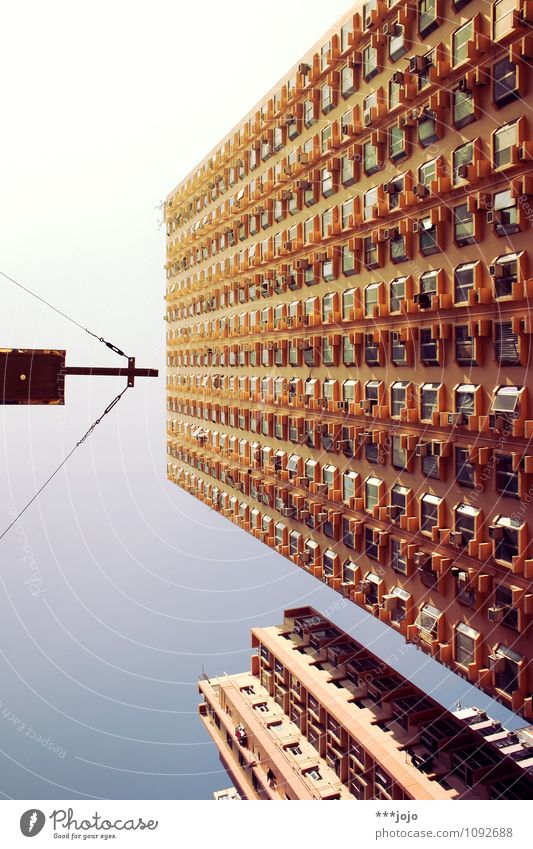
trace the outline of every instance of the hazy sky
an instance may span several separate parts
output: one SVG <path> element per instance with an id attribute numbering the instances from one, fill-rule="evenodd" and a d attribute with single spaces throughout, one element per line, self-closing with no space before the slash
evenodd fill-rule
<path id="1" fill-rule="evenodd" d="M 487 704 L 488 700 L 436 665 L 375 621 L 165 480 L 164 381 L 140 381 L 72 459 L 67 468 L 0 547 L 0 795 L 17 798 L 203 798 L 229 782 L 196 716 L 196 681 L 203 668 L 211 675 L 248 667 L 250 626 L 280 622 L 282 607 L 312 602 L 388 659 L 397 651 L 395 664 L 444 701 Z M 0 53 L 2 131 L 0 137 L 0 268 L 139 359 L 139 365 L 164 368 L 164 231 L 158 227 L 160 201 L 179 180 L 345 10 L 345 0 L 272 0 L 265 4 L 232 1 L 187 4 L 163 2 L 32 2 L 3 4 Z M 122 385 L 113 379 L 68 378 L 66 408 L 2 408 L 0 531 Z M 66 347 L 69 364 L 122 364 L 112 353 L 0 279 L 0 347 Z"/>

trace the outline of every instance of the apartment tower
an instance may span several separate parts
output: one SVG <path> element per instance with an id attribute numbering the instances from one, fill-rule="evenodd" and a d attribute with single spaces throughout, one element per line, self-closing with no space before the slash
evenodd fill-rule
<path id="1" fill-rule="evenodd" d="M 250 672 L 200 681 L 199 688 L 204 699 L 199 712 L 241 797 L 249 799 L 378 799 L 386 800 L 521 799 L 533 798 L 533 727 L 511 733 L 475 707 L 449 712 L 391 667 L 309 607 L 287 610 L 282 626 L 252 629 L 252 644 L 256 649 Z"/>
<path id="2" fill-rule="evenodd" d="M 531 656 L 533 555 L 530 528 L 533 487 L 533 404 L 529 366 L 533 322 L 529 311 L 533 209 L 533 121 L 526 106 L 532 105 L 533 0 L 373 0 L 356 6 L 326 34 L 169 195 L 166 201 L 168 478 L 303 569 L 340 592 L 469 681 L 529 718 L 533 718 Z"/>

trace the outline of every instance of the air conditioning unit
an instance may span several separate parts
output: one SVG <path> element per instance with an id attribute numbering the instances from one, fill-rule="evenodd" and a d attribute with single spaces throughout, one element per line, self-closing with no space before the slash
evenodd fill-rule
<path id="1" fill-rule="evenodd" d="M 489 265 L 489 275 L 494 278 L 498 279 L 505 276 L 505 271 L 504 266 L 500 263 L 494 263 Z"/>
<path id="2" fill-rule="evenodd" d="M 363 117 L 363 123 L 365 127 L 369 126 L 372 122 L 372 118 L 371 109 L 366 109 L 368 110 L 364 110 Z"/>
<path id="3" fill-rule="evenodd" d="M 395 71 L 392 76 L 392 81 L 394 84 L 403 85 L 404 81 L 404 76 L 403 72 L 399 71 Z"/>
<path id="4" fill-rule="evenodd" d="M 337 404 L 337 409 L 345 411 L 348 411 L 349 407 L 349 403 L 350 402 L 342 400 L 344 401 L 338 401 Z"/>
<path id="5" fill-rule="evenodd" d="M 365 432 L 358 434 L 357 440 L 359 445 L 363 445 L 372 444 L 372 431 L 365 431 Z"/>
<path id="6" fill-rule="evenodd" d="M 432 293 L 423 292 L 416 293 L 413 297 L 414 302 L 419 305 L 423 309 L 427 309 L 431 307 L 432 297 Z"/>
<path id="7" fill-rule="evenodd" d="M 371 582 L 366 579 L 361 580 L 359 586 L 359 591 L 366 595 L 370 590 L 371 586 Z"/>
<path id="8" fill-rule="evenodd" d="M 306 520 L 309 518 L 310 514 L 309 510 L 307 509 L 302 509 L 300 512 L 300 519 L 302 520 Z"/>
<path id="9" fill-rule="evenodd" d="M 388 505 L 386 509 L 388 518 L 394 521 L 398 519 L 401 514 L 401 508 L 399 505 L 395 505 L 391 504 L 392 505 Z"/>
<path id="10" fill-rule="evenodd" d="M 466 418 L 464 413 L 460 412 L 453 413 L 447 413 L 447 424 L 452 426 L 457 425 L 462 425 L 466 423 Z"/>
<path id="11" fill-rule="evenodd" d="M 415 455 L 419 457 L 424 457 L 428 455 L 429 447 L 429 443 L 425 442 L 421 442 L 416 445 L 415 450 Z"/>
<path id="12" fill-rule="evenodd" d="M 420 198 L 425 197 L 429 194 L 429 188 L 425 185 L 421 183 L 416 183 L 413 187 L 412 191 L 415 196 Z"/>
<path id="13" fill-rule="evenodd" d="M 458 82 L 458 87 L 459 91 L 464 92 L 468 92 L 470 91 L 468 87 L 467 79 L 466 77 L 462 77 Z"/>
<path id="14" fill-rule="evenodd" d="M 428 562 L 429 556 L 424 550 L 419 550 L 414 553 L 414 565 L 419 568 L 424 566 Z"/>
<path id="15" fill-rule="evenodd" d="M 398 605 L 399 600 L 399 596 L 391 594 L 387 594 L 383 596 L 383 605 L 384 609 L 390 611 L 396 609 Z"/>
<path id="16" fill-rule="evenodd" d="M 287 251 L 291 251 L 292 249 L 292 242 L 290 241 L 286 241 L 288 242 L 283 242 L 283 249 Z"/>
<path id="17" fill-rule="evenodd" d="M 504 530 L 503 526 L 497 524 L 495 525 L 490 525 L 488 530 L 489 538 L 490 538 L 496 541 L 502 541 L 504 534 Z"/>
<path id="18" fill-rule="evenodd" d="M 292 327 L 294 323 L 294 319 L 292 316 L 288 316 L 286 320 L 287 327 Z"/>
<path id="19" fill-rule="evenodd" d="M 307 190 L 311 188 L 311 184 L 309 181 L 305 180 L 297 180 L 296 183 L 296 188 L 299 190 Z"/>
<path id="20" fill-rule="evenodd" d="M 449 537 L 450 544 L 454 546 L 459 548 L 463 546 L 463 533 L 456 531 L 451 531 Z"/>
<path id="21" fill-rule="evenodd" d="M 326 511 L 320 511 L 317 515 L 317 521 L 320 523 L 326 522 L 328 518 L 328 512 Z"/>
<path id="22" fill-rule="evenodd" d="M 421 55 L 414 55 L 409 60 L 409 69 L 410 73 L 414 73 L 419 75 L 424 73 L 426 70 L 428 62 L 426 57 Z"/>
<path id="23" fill-rule="evenodd" d="M 468 168 L 469 170 L 469 165 L 465 163 L 463 163 L 457 167 L 457 175 L 459 179 L 467 179 L 469 173 Z"/>
<path id="24" fill-rule="evenodd" d="M 399 331 L 391 331 L 391 339 L 392 343 L 399 343 L 401 340 Z"/>
<path id="25" fill-rule="evenodd" d="M 498 623 L 502 621 L 506 609 L 502 606 L 493 606 L 488 608 L 487 614 L 488 620 L 494 623 Z"/>
<path id="26" fill-rule="evenodd" d="M 505 667 L 505 658 L 502 656 L 493 654 L 489 654 L 489 667 L 492 672 L 497 673 L 502 672 Z"/>
<path id="27" fill-rule="evenodd" d="M 303 164 L 308 164 L 309 160 L 309 156 L 305 151 L 304 153 L 303 151 L 298 153 L 297 158 L 298 163 Z"/>

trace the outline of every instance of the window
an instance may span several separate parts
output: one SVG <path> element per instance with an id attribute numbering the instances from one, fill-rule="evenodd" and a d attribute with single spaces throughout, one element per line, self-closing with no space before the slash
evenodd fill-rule
<path id="1" fill-rule="evenodd" d="M 428 309 L 432 307 L 433 296 L 437 294 L 438 272 L 434 270 L 426 271 L 420 276 L 419 287 L 419 291 L 415 296 L 415 302 L 419 305 L 421 309 Z"/>
<path id="2" fill-rule="evenodd" d="M 374 539 L 374 529 L 366 524 L 365 529 L 365 553 L 369 558 L 377 560 L 379 555 L 379 551 L 377 543 Z M 370 598 L 370 593 L 367 593 L 366 598 L 367 602 L 376 603 L 378 600 L 376 591 L 374 599 Z M 371 587 L 377 589 L 377 587 L 372 582 Z"/>
<path id="3" fill-rule="evenodd" d="M 406 277 L 400 277 L 391 281 L 389 288 L 389 308 L 391 313 L 397 312 L 401 311 L 406 295 Z"/>
<path id="4" fill-rule="evenodd" d="M 370 317 L 374 317 L 374 307 L 378 304 L 379 288 L 380 283 L 375 283 L 367 286 L 364 291 L 365 312 L 365 316 Z"/>
<path id="5" fill-rule="evenodd" d="M 375 186 L 364 193 L 363 219 L 366 221 L 371 220 L 375 217 L 375 210 L 378 200 L 378 190 Z"/>
<path id="6" fill-rule="evenodd" d="M 381 166 L 381 162 L 379 160 L 379 151 L 377 145 L 372 144 L 372 142 L 368 141 L 363 145 L 363 167 L 366 174 L 370 175 L 380 170 Z"/>
<path id="7" fill-rule="evenodd" d="M 407 400 L 407 393 L 408 383 L 397 381 L 391 385 L 391 408 L 390 412 L 392 417 L 399 417 L 402 409 L 406 406 Z"/>
<path id="8" fill-rule="evenodd" d="M 388 89 L 388 105 L 389 111 L 400 105 L 400 94 L 402 87 L 401 83 L 393 78 L 389 80 Z"/>
<path id="9" fill-rule="evenodd" d="M 492 11 L 493 35 L 495 41 L 513 29 L 516 6 L 515 0 L 495 0 L 492 5 Z"/>
<path id="10" fill-rule="evenodd" d="M 519 468 L 513 469 L 513 459 L 511 455 L 500 454 L 496 454 L 495 473 L 495 480 L 496 490 L 503 495 L 511 497 L 518 498 L 520 490 L 519 483 Z"/>
<path id="11" fill-rule="evenodd" d="M 420 416 L 423 421 L 431 421 L 433 413 L 438 410 L 438 395 L 440 387 L 440 384 L 428 383 L 423 383 L 420 392 Z"/>
<path id="12" fill-rule="evenodd" d="M 492 219 L 494 223 L 496 233 L 500 236 L 513 234 L 519 231 L 518 212 L 516 198 L 514 198 L 510 189 L 495 193 L 493 198 L 492 213 Z"/>
<path id="13" fill-rule="evenodd" d="M 516 146 L 518 142 L 518 128 L 517 123 L 512 123 L 504 126 L 494 132 L 493 137 L 493 162 L 494 168 L 500 168 L 514 163 Z"/>
<path id="14" fill-rule="evenodd" d="M 464 502 L 455 507 L 455 531 L 462 534 L 462 545 L 464 546 L 468 542 L 472 541 L 475 537 L 476 521 L 479 515 L 479 509 L 472 507 Z"/>
<path id="15" fill-rule="evenodd" d="M 390 230 L 390 239 L 389 243 L 390 247 L 390 257 L 392 262 L 396 264 L 405 261 L 410 258 L 408 251 L 407 239 L 405 235 L 400 234 L 398 229 Z"/>
<path id="16" fill-rule="evenodd" d="M 461 622 L 456 626 L 455 635 L 455 662 L 466 667 L 470 664 L 474 663 L 475 657 L 476 640 L 479 640 L 479 632 L 466 624 Z"/>
<path id="17" fill-rule="evenodd" d="M 455 185 L 466 178 L 460 176 L 460 170 L 461 166 L 467 166 L 473 164 L 474 150 L 474 146 L 472 142 L 468 142 L 455 149 L 453 153 L 453 181 Z"/>
<path id="18" fill-rule="evenodd" d="M 454 329 L 455 335 L 455 359 L 460 365 L 471 366 L 477 366 L 475 339 L 470 334 L 470 330 L 468 325 L 456 325 Z"/>
<path id="19" fill-rule="evenodd" d="M 334 193 L 333 176 L 332 172 L 325 167 L 321 172 L 321 190 L 324 197 L 327 197 Z"/>
<path id="20" fill-rule="evenodd" d="M 352 22 L 350 21 L 342 26 L 341 31 L 341 52 L 345 52 L 349 47 L 351 42 L 350 37 L 353 33 L 353 29 Z"/>
<path id="21" fill-rule="evenodd" d="M 454 238 L 459 247 L 475 243 L 476 239 L 474 214 L 468 210 L 468 204 L 463 204 L 453 209 L 454 223 Z"/>
<path id="22" fill-rule="evenodd" d="M 342 570 L 342 583 L 354 585 L 357 572 L 357 567 L 355 563 L 350 560 L 346 560 L 343 565 Z"/>
<path id="23" fill-rule="evenodd" d="M 401 160 L 407 156 L 407 139 L 406 130 L 402 127 L 394 125 L 389 129 L 389 153 L 390 159 L 394 162 Z"/>
<path id="24" fill-rule="evenodd" d="M 471 384 L 460 384 L 455 391 L 455 412 L 461 413 L 465 416 L 470 416 L 475 414 L 475 394 L 477 387 Z"/>
<path id="25" fill-rule="evenodd" d="M 418 0 L 418 28 L 420 36 L 426 36 L 439 26 L 439 22 L 437 16 L 437 10 L 436 8 L 437 0 Z"/>
<path id="26" fill-rule="evenodd" d="M 380 382 L 376 380 L 372 381 L 368 381 L 365 385 L 365 401 L 363 402 L 365 406 L 365 411 L 368 406 L 368 412 L 372 413 L 375 406 L 378 402 L 378 397 Z"/>
<path id="27" fill-rule="evenodd" d="M 356 171 L 354 159 L 347 155 L 342 157 L 341 164 L 341 182 L 346 188 L 356 182 Z"/>
<path id="28" fill-rule="evenodd" d="M 407 52 L 407 48 L 405 42 L 405 27 L 397 22 L 390 24 L 389 55 L 391 62 L 395 62 Z"/>
<path id="29" fill-rule="evenodd" d="M 511 102 L 519 98 L 518 70 L 518 66 L 506 57 L 494 64 L 492 71 L 493 79 L 493 100 L 497 108 L 501 108 Z"/>
<path id="30" fill-rule="evenodd" d="M 439 355 L 439 341 L 433 337 L 431 327 L 429 328 L 420 328 L 420 360 L 426 365 L 438 365 L 440 360 Z"/>
<path id="31" fill-rule="evenodd" d="M 426 478 L 440 479 L 440 457 L 429 450 L 422 458 L 421 469 Z"/>
<path id="32" fill-rule="evenodd" d="M 393 467 L 402 471 L 406 470 L 407 464 L 407 450 L 402 445 L 402 440 L 400 436 L 392 436 L 392 445 L 391 458 Z"/>
<path id="33" fill-rule="evenodd" d="M 438 526 L 438 514 L 439 508 L 442 502 L 442 499 L 436 496 L 429 494 L 424 494 L 421 498 L 421 530 L 422 532 L 431 534 L 432 528 Z"/>
<path id="34" fill-rule="evenodd" d="M 415 623 L 418 627 L 421 633 L 420 635 L 422 639 L 425 637 L 431 640 L 437 639 L 438 635 L 438 624 L 443 614 L 442 611 L 427 603 L 420 611 Z"/>
<path id="35" fill-rule="evenodd" d="M 494 344 L 495 358 L 499 364 L 503 366 L 520 365 L 519 342 L 519 338 L 517 334 L 513 332 L 513 327 L 512 322 L 495 322 L 494 339 Z"/>
<path id="36" fill-rule="evenodd" d="M 363 242 L 363 262 L 366 268 L 372 268 L 379 267 L 380 263 L 380 259 L 377 245 L 371 236 L 365 236 Z"/>
<path id="37" fill-rule="evenodd" d="M 507 254 L 497 259 L 494 264 L 494 272 L 493 274 L 494 280 L 495 298 L 510 297 L 513 293 L 513 287 L 518 278 L 518 258 L 517 254 Z"/>
<path id="38" fill-rule="evenodd" d="M 315 106 L 312 100 L 306 100 L 304 103 L 304 110 L 303 108 L 304 116 L 304 123 L 306 127 L 309 127 L 317 121 L 316 114 Z"/>
<path id="39" fill-rule="evenodd" d="M 373 77 L 379 72 L 378 61 L 378 50 L 370 44 L 363 49 L 363 74 L 365 81 L 369 81 Z"/>
<path id="40" fill-rule="evenodd" d="M 408 364 L 408 354 L 406 342 L 400 339 L 398 332 L 392 331 L 391 335 L 390 354 L 392 363 L 397 366 L 404 366 Z"/>
<path id="41" fill-rule="evenodd" d="M 430 108 L 425 108 L 419 121 L 418 126 L 418 141 L 423 147 L 427 147 L 437 141 L 439 137 L 437 126 L 436 114 Z"/>
<path id="42" fill-rule="evenodd" d="M 520 664 L 523 657 L 516 652 L 500 643 L 494 652 L 498 660 L 495 670 L 495 687 L 508 695 L 512 695 L 514 691 L 518 689 L 519 681 Z"/>
<path id="43" fill-rule="evenodd" d="M 466 61 L 469 57 L 469 41 L 472 41 L 474 34 L 474 29 L 473 20 L 470 20 L 452 34 L 452 64 L 456 66 Z"/>
<path id="44" fill-rule="evenodd" d="M 348 66 L 344 66 L 341 70 L 341 93 L 344 99 L 356 92 L 356 80 L 354 67 Z"/>
<path id="45" fill-rule="evenodd" d="M 328 84 L 326 84 L 321 87 L 320 93 L 321 101 L 321 108 L 324 114 L 326 114 L 332 110 L 335 106 L 332 87 Z"/>
<path id="46" fill-rule="evenodd" d="M 520 400 L 521 388 L 514 386 L 502 386 L 496 388 L 494 397 L 491 408 L 492 413 L 506 414 L 512 418 L 518 417 L 518 413 L 517 409 Z"/>
<path id="47" fill-rule="evenodd" d="M 334 551 L 330 549 L 325 549 L 323 556 L 323 577 L 330 578 L 334 576 L 334 572 L 335 560 L 337 556 Z"/>
<path id="48" fill-rule="evenodd" d="M 500 585 L 495 589 L 494 600 L 495 607 L 502 609 L 503 617 L 502 615 L 501 623 L 514 630 L 518 630 L 519 621 L 518 610 L 513 604 L 512 590 L 509 586 Z"/>
<path id="49" fill-rule="evenodd" d="M 342 248 L 342 271 L 345 276 L 352 276 L 356 272 L 355 263 L 355 254 L 348 246 L 344 245 Z M 343 312 L 343 318 L 348 318 L 344 314 Z"/>
<path id="50" fill-rule="evenodd" d="M 437 241 L 437 226 L 431 222 L 431 216 L 427 216 L 419 221 L 419 242 L 420 252 L 426 256 L 440 252 L 440 247 Z"/>
<path id="51" fill-rule="evenodd" d="M 472 91 L 464 88 L 458 88 L 453 91 L 453 120 L 455 127 L 459 129 L 471 123 L 476 120 L 474 97 Z"/>
<path id="52" fill-rule="evenodd" d="M 495 559 L 512 566 L 513 558 L 519 555 L 519 532 L 522 526 L 520 522 L 514 519 L 504 516 L 498 516 L 495 521 L 494 525 L 489 527 L 489 533 L 495 541 L 494 555 Z"/>
<path id="53" fill-rule="evenodd" d="M 349 504 L 351 498 L 355 498 L 357 488 L 358 476 L 356 472 L 351 470 L 344 471 L 342 478 L 342 493 L 343 501 Z"/>
<path id="54" fill-rule="evenodd" d="M 365 509 L 368 511 L 372 511 L 374 507 L 377 507 L 379 503 L 379 492 L 382 481 L 373 477 L 369 477 L 365 482 Z"/>
<path id="55" fill-rule="evenodd" d="M 401 540 L 392 537 L 390 543 L 391 561 L 391 566 L 393 570 L 401 574 L 407 574 L 407 562 L 405 556 L 400 555 L 402 544 Z"/>
<path id="56" fill-rule="evenodd" d="M 469 450 L 466 448 L 455 447 L 455 474 L 456 480 L 461 486 L 474 487 L 475 483 L 475 467 L 469 458 Z"/>
<path id="57" fill-rule="evenodd" d="M 474 263 L 466 263 L 457 267 L 454 272 L 454 299 L 455 303 L 459 303 L 468 302 L 468 292 L 473 289 L 474 283 Z"/>
<path id="58" fill-rule="evenodd" d="M 365 334 L 365 348 L 364 346 L 365 362 L 369 365 L 379 364 L 380 360 L 380 348 L 379 343 L 374 340 L 373 334 Z"/>

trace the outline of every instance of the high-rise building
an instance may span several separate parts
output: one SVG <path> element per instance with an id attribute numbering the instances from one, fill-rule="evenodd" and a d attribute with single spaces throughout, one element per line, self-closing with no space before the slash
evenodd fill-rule
<path id="1" fill-rule="evenodd" d="M 512 733 L 474 707 L 448 711 L 391 667 L 308 606 L 286 611 L 282 626 L 252 629 L 252 644 L 256 649 L 250 672 L 199 681 L 199 689 L 205 701 L 199 706 L 202 719 L 219 750 L 221 760 L 242 797 L 249 799 L 520 799 L 533 798 L 533 726 Z"/>
<path id="2" fill-rule="evenodd" d="M 370 0 L 334 26 L 168 196 L 165 207 L 167 232 L 168 410 L 168 478 L 360 606 L 515 711 L 533 718 L 531 652 L 533 554 L 530 528 L 533 479 L 533 413 L 529 364 L 533 323 L 529 310 L 533 200 L 531 85 L 533 3 L 529 0 L 396 0 Z"/>

